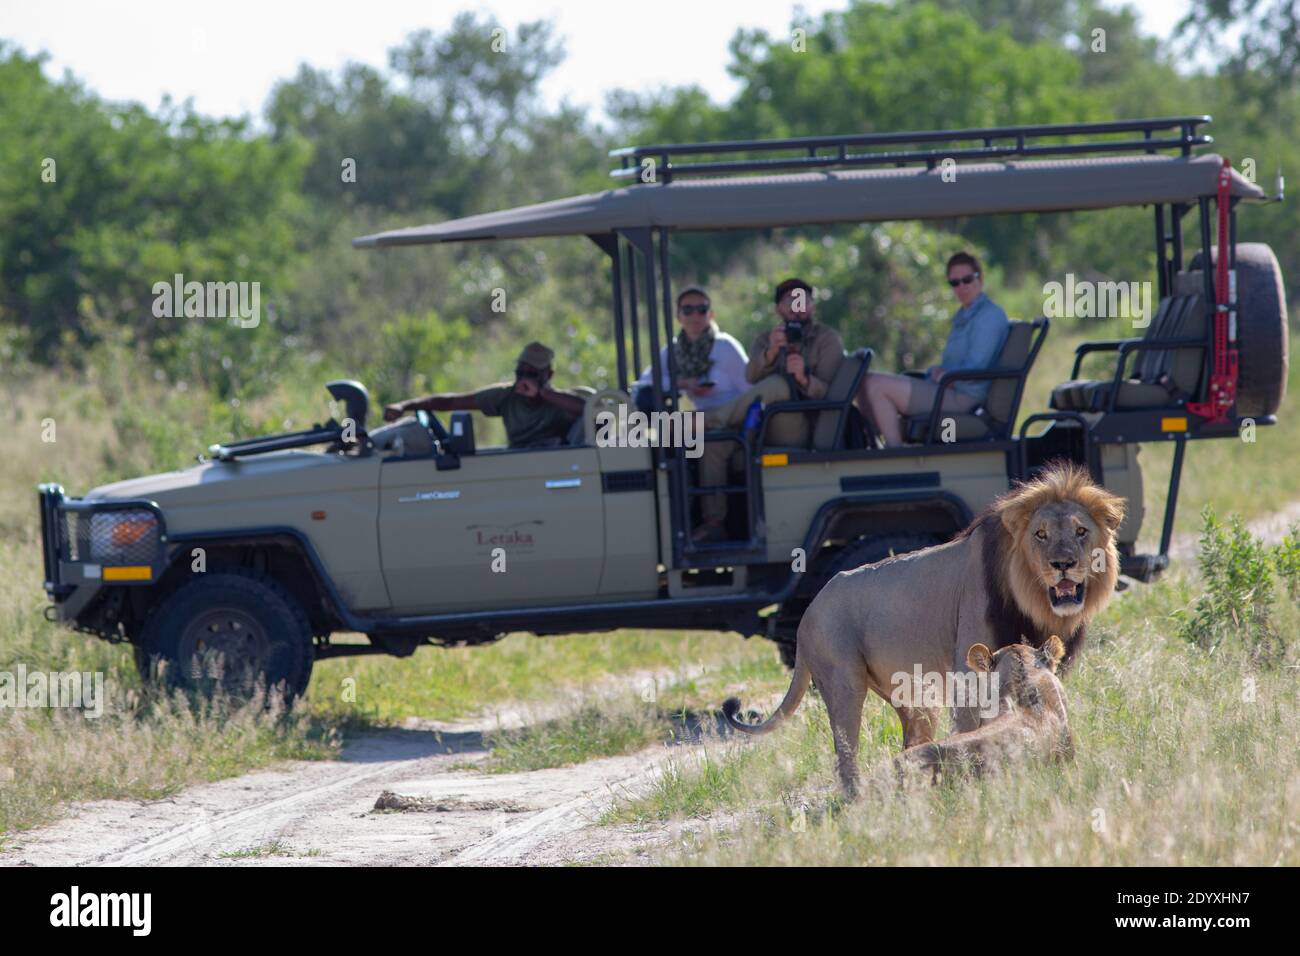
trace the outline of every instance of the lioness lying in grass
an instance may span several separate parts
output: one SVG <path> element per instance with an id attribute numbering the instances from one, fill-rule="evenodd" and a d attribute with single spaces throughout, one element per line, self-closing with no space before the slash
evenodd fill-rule
<path id="1" fill-rule="evenodd" d="M 896 758 L 893 766 L 901 778 L 925 770 L 936 784 L 944 774 L 966 771 L 979 775 L 989 769 L 1026 756 L 1068 759 L 1073 757 L 1073 742 L 1063 690 L 1055 672 L 1066 650 L 1059 636 L 1052 635 L 1039 650 L 1020 643 L 992 652 L 983 644 L 975 644 L 968 653 L 967 664 L 976 673 L 997 676 L 998 715 L 977 729 L 952 735 L 942 741 L 911 746 Z"/>

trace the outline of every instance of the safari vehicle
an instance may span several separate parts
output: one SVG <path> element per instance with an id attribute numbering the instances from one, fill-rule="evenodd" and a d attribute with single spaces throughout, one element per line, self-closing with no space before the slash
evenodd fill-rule
<path id="1" fill-rule="evenodd" d="M 1245 419 L 1272 425 L 1285 390 L 1287 342 L 1283 280 L 1269 247 L 1236 242 L 1239 207 L 1269 198 L 1216 154 L 1197 155 L 1209 116 L 1115 122 L 636 147 L 615 151 L 617 187 L 604 192 L 358 238 L 355 247 L 381 250 L 432 243 L 586 236 L 609 266 L 617 388 L 589 395 L 581 428 L 561 447 L 525 450 L 477 446 L 468 412 L 369 429 L 367 392 L 358 382 L 330 382 L 345 416 L 305 431 L 213 446 L 209 459 L 185 470 L 106 485 L 75 499 L 52 483 L 39 489 L 50 617 L 110 640 L 134 643 L 142 667 L 162 660 L 184 682 L 208 653 L 302 692 L 316 659 L 360 653 L 410 654 L 420 645 L 484 644 L 516 630 L 542 635 L 633 627 L 728 630 L 775 640 L 790 661 L 799 617 L 822 583 L 837 571 L 948 539 L 996 496 L 1052 459 L 1072 459 L 1130 504 L 1119 538 L 1125 575 L 1145 582 L 1166 568 L 1186 444 L 1236 436 Z M 1049 332 L 1047 318 L 1015 323 L 994 370 L 947 372 L 939 385 L 975 379 L 992 382 L 987 402 L 967 415 L 933 411 L 907 423 L 908 447 L 872 448 L 852 399 L 874 356 L 867 348 L 848 357 L 824 400 L 779 402 L 764 408 L 757 429 L 705 435 L 743 447 L 745 466 L 720 487 L 702 488 L 684 448 L 602 446 L 596 442 L 596 413 L 629 402 L 629 380 L 648 358 L 652 411 L 678 410 L 674 369 L 660 369 L 660 346 L 673 332 L 669 242 L 677 233 L 1141 206 L 1152 207 L 1160 307 L 1141 336 L 1079 347 L 1073 379 L 1054 389 L 1050 409 L 1019 414 L 1026 378 Z M 1175 445 L 1158 552 L 1137 552 L 1144 517 L 1140 446 L 1156 442 Z M 699 497 L 710 492 L 729 495 L 730 540 L 705 544 L 690 540 Z M 808 447 L 774 447 L 766 438 L 777 415 L 809 415 L 812 427 Z M 1080 379 L 1081 362 L 1098 352 L 1112 364 L 1104 379 Z M 1199 227 L 1199 249 L 1189 260 L 1183 238 L 1189 213 Z M 365 635 L 369 642 L 334 643 L 337 631 Z"/>

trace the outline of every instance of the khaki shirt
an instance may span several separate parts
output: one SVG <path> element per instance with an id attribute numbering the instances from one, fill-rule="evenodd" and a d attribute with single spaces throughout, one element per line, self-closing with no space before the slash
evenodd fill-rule
<path id="1" fill-rule="evenodd" d="M 815 400 L 824 398 L 833 379 L 844 359 L 843 343 L 838 331 L 815 321 L 804 326 L 802 343 L 797 347 L 805 359 L 805 368 L 809 381 L 802 397 Z M 765 359 L 771 332 L 766 330 L 756 338 L 751 348 L 746 373 L 747 380 L 753 385 L 771 374 L 785 374 L 785 353 L 779 353 L 775 363 L 767 364 Z"/>
<path id="2" fill-rule="evenodd" d="M 474 394 L 475 407 L 484 415 L 502 417 L 510 448 L 524 448 L 555 443 L 556 439 L 563 441 L 575 419 L 558 407 L 540 400 L 533 402 L 514 391 L 513 383 L 503 383 L 482 389 Z M 564 394 L 586 399 L 584 395 L 564 390 Z"/>

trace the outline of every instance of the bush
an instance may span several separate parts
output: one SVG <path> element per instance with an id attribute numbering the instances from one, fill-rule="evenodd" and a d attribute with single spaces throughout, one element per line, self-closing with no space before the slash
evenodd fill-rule
<path id="1" fill-rule="evenodd" d="M 1204 588 L 1188 611 L 1183 612 L 1180 633 L 1184 639 L 1212 653 L 1227 644 L 1239 647 L 1256 663 L 1275 664 L 1281 660 L 1285 646 L 1273 623 L 1272 613 L 1275 600 L 1272 556 L 1264 544 L 1250 533 L 1239 516 L 1231 515 L 1225 525 L 1209 506 L 1202 511 L 1203 528 L 1201 533 L 1199 562 Z"/>
<path id="2" fill-rule="evenodd" d="M 1289 596 L 1292 601 L 1300 600 L 1300 523 L 1292 525 L 1290 531 L 1274 549 L 1274 560 L 1277 572 L 1281 578 Z"/>

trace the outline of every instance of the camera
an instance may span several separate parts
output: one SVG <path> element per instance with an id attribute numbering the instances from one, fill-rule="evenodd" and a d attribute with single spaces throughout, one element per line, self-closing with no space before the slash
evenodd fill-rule
<path id="1" fill-rule="evenodd" d="M 789 345 L 801 345 L 805 323 L 804 321 L 786 321 L 785 326 L 786 340 Z"/>

